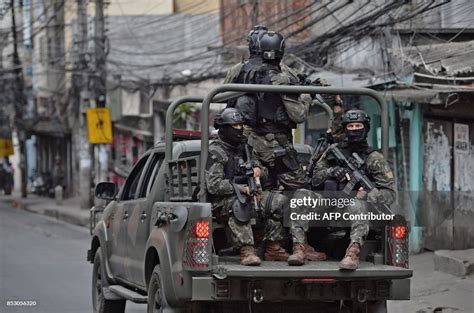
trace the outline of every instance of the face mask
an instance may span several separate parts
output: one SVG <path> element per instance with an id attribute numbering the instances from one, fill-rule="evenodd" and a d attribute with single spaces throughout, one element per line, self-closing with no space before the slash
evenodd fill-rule
<path id="1" fill-rule="evenodd" d="M 239 144 L 244 143 L 246 139 L 243 133 L 243 128 L 238 129 L 231 126 L 224 126 L 221 130 L 220 128 L 220 133 L 225 141 L 232 144 Z"/>
<path id="2" fill-rule="evenodd" d="M 366 135 L 365 128 L 361 128 L 363 129 L 353 130 L 347 130 L 346 128 L 346 135 L 349 142 L 360 142 L 365 140 L 366 139 Z"/>

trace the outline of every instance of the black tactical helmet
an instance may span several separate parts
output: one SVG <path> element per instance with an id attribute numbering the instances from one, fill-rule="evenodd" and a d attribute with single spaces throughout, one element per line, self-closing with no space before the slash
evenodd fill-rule
<path id="1" fill-rule="evenodd" d="M 268 31 L 268 27 L 261 25 L 255 25 L 250 31 L 247 37 L 250 55 L 254 55 L 258 54 L 258 46 L 257 42 L 260 35 Z"/>
<path id="2" fill-rule="evenodd" d="M 220 127 L 226 125 L 241 124 L 245 123 L 242 115 L 237 109 L 233 108 L 225 108 L 221 113 L 217 114 L 214 120 L 214 127 L 215 129 L 219 129 Z"/>
<path id="3" fill-rule="evenodd" d="M 283 35 L 277 32 L 266 32 L 259 36 L 258 41 L 258 52 L 264 60 L 278 60 L 282 58 L 284 54 L 285 48 L 285 41 Z"/>
<path id="4" fill-rule="evenodd" d="M 370 118 L 365 111 L 357 109 L 352 109 L 345 112 L 342 117 L 342 121 L 341 122 L 344 127 L 344 128 L 350 123 L 358 122 L 363 123 L 367 132 L 370 130 Z"/>

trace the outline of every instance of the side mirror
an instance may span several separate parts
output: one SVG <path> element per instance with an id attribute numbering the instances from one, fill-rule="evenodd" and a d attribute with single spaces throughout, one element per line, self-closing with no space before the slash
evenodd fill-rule
<path id="1" fill-rule="evenodd" d="M 117 193 L 117 187 L 115 183 L 107 182 L 100 182 L 95 188 L 95 197 L 105 200 L 110 200 L 108 201 L 114 200 Z"/>

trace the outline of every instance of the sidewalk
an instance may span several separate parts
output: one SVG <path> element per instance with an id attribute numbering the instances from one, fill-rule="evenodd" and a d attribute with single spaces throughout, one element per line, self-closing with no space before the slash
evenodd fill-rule
<path id="1" fill-rule="evenodd" d="M 72 224 L 87 227 L 89 227 L 89 210 L 80 209 L 79 201 L 79 197 L 64 199 L 61 205 L 55 204 L 55 199 L 46 197 L 40 197 L 30 193 L 26 199 L 22 198 L 19 193 L 14 193 L 10 196 L 1 195 L 0 201 L 4 203 L 9 203 L 13 208 L 23 209 L 27 211 L 52 217 L 57 219 Z"/>
<path id="2" fill-rule="evenodd" d="M 470 313 L 474 312 L 474 273 L 463 278 L 435 270 L 435 253 L 431 252 L 423 252 L 423 253 L 410 256 L 410 268 L 413 269 L 413 276 L 411 279 L 411 300 L 407 301 L 389 301 L 389 312 L 394 313 L 410 312 L 417 313 Z"/>

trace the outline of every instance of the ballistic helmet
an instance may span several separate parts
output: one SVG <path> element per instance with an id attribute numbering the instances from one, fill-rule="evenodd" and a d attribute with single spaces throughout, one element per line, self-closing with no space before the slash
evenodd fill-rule
<path id="1" fill-rule="evenodd" d="M 346 136 L 349 142 L 357 143 L 364 142 L 367 138 L 368 132 L 370 129 L 370 118 L 367 113 L 361 110 L 357 109 L 351 109 L 343 114 L 341 124 L 343 125 Z M 362 123 L 364 126 L 364 128 L 358 129 L 350 129 L 352 130 L 347 129 L 347 125 L 351 123 Z"/>
<path id="2" fill-rule="evenodd" d="M 268 27 L 261 25 L 255 25 L 250 31 L 247 37 L 250 55 L 254 55 L 258 54 L 258 39 L 260 35 L 268 31 Z"/>
<path id="3" fill-rule="evenodd" d="M 245 123 L 242 115 L 237 109 L 233 108 L 225 108 L 221 113 L 217 114 L 214 120 L 214 129 L 218 129 L 225 125 L 241 124 Z"/>
<path id="4" fill-rule="evenodd" d="M 347 111 L 343 114 L 341 124 L 345 127 L 350 123 L 355 123 L 360 122 L 358 123 L 363 123 L 368 132 L 370 129 L 370 118 L 365 111 L 357 109 L 352 109 Z"/>
<path id="5" fill-rule="evenodd" d="M 279 60 L 283 57 L 285 49 L 285 41 L 283 35 L 277 32 L 266 32 L 259 36 L 258 41 L 258 52 L 264 60 Z"/>

